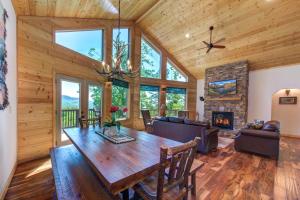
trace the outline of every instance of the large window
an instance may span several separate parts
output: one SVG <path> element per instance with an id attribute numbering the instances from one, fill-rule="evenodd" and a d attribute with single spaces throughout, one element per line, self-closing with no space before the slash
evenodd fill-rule
<path id="1" fill-rule="evenodd" d="M 126 48 L 124 50 L 124 55 L 122 58 L 121 65 L 121 69 L 125 71 L 127 71 L 127 60 L 129 59 L 130 43 L 130 32 L 128 28 L 123 28 L 121 29 L 120 29 L 120 33 L 119 38 L 120 46 L 126 46 Z M 112 50 L 113 58 L 114 60 L 117 56 L 117 39 L 119 32 L 119 30 L 116 28 L 117 29 L 113 29 L 113 46 Z"/>
<path id="2" fill-rule="evenodd" d="M 185 74 L 178 70 L 178 68 L 172 63 L 168 60 L 167 63 L 167 70 L 166 79 L 168 80 L 184 82 L 187 82 L 187 76 Z"/>
<path id="3" fill-rule="evenodd" d="M 94 118 L 98 116 L 102 116 L 102 103 L 103 91 L 101 86 L 99 85 L 93 84 L 89 84 L 88 87 L 88 118 Z"/>
<path id="4" fill-rule="evenodd" d="M 140 109 L 143 110 L 149 110 L 152 117 L 157 116 L 158 116 L 159 110 L 159 92 L 160 88 L 159 86 L 141 85 L 140 86 Z"/>
<path id="5" fill-rule="evenodd" d="M 55 42 L 60 45 L 70 49 L 81 54 L 98 61 L 102 61 L 103 59 L 103 30 L 82 30 L 80 31 L 56 31 L 55 34 Z"/>
<path id="6" fill-rule="evenodd" d="M 153 47 L 150 43 L 143 38 L 142 37 L 141 44 L 141 63 L 140 72 L 141 77 L 152 78 L 160 79 L 161 77 L 161 56 L 160 52 Z"/>
<path id="7" fill-rule="evenodd" d="M 167 116 L 177 116 L 178 111 L 181 110 L 185 110 L 186 108 L 186 89 L 184 88 L 177 88 L 169 87 L 167 88 L 166 89 L 166 100 L 167 112 Z"/>
<path id="8" fill-rule="evenodd" d="M 125 108 L 128 108 L 129 87 L 129 86 L 128 82 L 123 81 L 114 79 L 116 80 L 113 80 L 112 93 L 112 105 L 114 106 L 118 106 L 120 109 L 121 110 L 116 113 L 116 118 L 117 120 L 124 119 L 128 118 L 128 112 L 124 113 L 121 111 Z"/>

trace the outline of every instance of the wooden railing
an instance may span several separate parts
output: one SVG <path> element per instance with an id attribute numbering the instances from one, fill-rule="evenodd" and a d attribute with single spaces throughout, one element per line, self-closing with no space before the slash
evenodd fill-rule
<path id="1" fill-rule="evenodd" d="M 61 126 L 62 128 L 66 128 L 77 127 L 79 124 L 78 120 L 79 114 L 79 109 L 69 109 L 67 110 L 62 110 L 62 115 L 61 113 L 62 118 L 61 123 L 62 123 Z"/>
<path id="2" fill-rule="evenodd" d="M 62 110 L 62 120 L 61 124 L 62 128 L 66 128 L 77 127 L 79 126 L 79 122 L 78 119 L 80 116 L 79 109 L 65 109 L 67 110 Z M 91 119 L 96 117 L 96 111 L 93 109 L 89 109 L 88 112 L 88 119 Z"/>

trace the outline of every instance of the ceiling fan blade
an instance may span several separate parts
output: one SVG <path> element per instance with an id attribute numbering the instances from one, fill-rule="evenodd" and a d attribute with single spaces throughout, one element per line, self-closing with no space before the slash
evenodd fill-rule
<path id="1" fill-rule="evenodd" d="M 227 46 L 219 45 L 213 45 L 213 48 L 225 48 Z"/>
<path id="2" fill-rule="evenodd" d="M 205 45 L 209 46 L 209 43 L 205 42 L 207 41 L 202 41 Z"/>
<path id="3" fill-rule="evenodd" d="M 207 49 L 207 47 L 205 47 L 197 49 L 198 50 Z"/>
<path id="4" fill-rule="evenodd" d="M 209 53 L 212 48 L 208 48 L 207 52 L 206 53 L 206 54 Z"/>
<path id="5" fill-rule="evenodd" d="M 211 27 L 210 32 L 210 45 L 212 42 L 212 33 L 213 29 Z"/>
<path id="6" fill-rule="evenodd" d="M 225 38 L 222 38 L 220 39 L 213 43 L 215 44 L 225 41 Z"/>

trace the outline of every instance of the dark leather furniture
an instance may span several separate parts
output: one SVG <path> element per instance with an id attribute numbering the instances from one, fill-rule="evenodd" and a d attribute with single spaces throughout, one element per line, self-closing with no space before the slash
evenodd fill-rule
<path id="1" fill-rule="evenodd" d="M 262 155 L 274 158 L 274 159 L 278 159 L 280 145 L 279 147 L 280 137 L 280 123 L 277 121 L 269 121 L 264 124 L 262 128 L 258 130 L 250 128 L 247 128 L 241 129 L 235 139 L 235 149 L 238 151 L 242 151 L 259 154 Z"/>
<path id="2" fill-rule="evenodd" d="M 151 133 L 158 136 L 166 138 L 185 143 L 191 140 L 195 139 L 195 137 L 200 137 L 201 139 L 199 144 L 197 148 L 198 151 L 205 154 L 211 151 L 216 149 L 218 145 L 218 135 L 219 129 L 215 128 L 210 128 L 209 124 L 202 122 L 195 122 L 187 119 L 183 119 L 172 117 L 162 117 L 162 118 L 153 122 L 153 130 Z"/>

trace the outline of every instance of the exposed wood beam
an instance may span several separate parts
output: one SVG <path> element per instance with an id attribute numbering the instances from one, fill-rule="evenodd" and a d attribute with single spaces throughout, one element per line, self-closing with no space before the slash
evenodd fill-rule
<path id="1" fill-rule="evenodd" d="M 158 6 L 162 1 L 161 0 L 157 0 L 157 2 L 153 4 L 154 5 L 150 8 L 144 13 L 139 17 L 138 18 L 136 21 L 136 25 L 137 24 L 142 20 L 153 10 L 158 7 Z"/>

